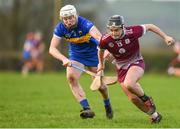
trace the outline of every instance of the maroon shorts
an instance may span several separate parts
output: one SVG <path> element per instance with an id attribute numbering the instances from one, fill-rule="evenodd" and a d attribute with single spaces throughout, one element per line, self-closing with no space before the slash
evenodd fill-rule
<path id="1" fill-rule="evenodd" d="M 118 76 L 118 80 L 120 83 L 124 82 L 124 80 L 128 71 L 131 66 L 138 66 L 142 68 L 143 69 L 145 69 L 145 64 L 144 60 L 138 60 L 130 64 L 129 65 L 127 68 L 128 69 L 123 69 L 121 68 L 117 70 Z"/>

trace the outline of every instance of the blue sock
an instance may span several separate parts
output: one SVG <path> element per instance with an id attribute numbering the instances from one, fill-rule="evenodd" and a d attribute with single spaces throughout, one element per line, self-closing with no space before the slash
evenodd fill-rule
<path id="1" fill-rule="evenodd" d="M 110 105 L 110 100 L 108 99 L 110 98 L 104 100 L 104 106 L 106 107 Z"/>
<path id="2" fill-rule="evenodd" d="M 83 99 L 85 100 L 80 101 L 80 105 L 81 105 L 83 109 L 88 109 L 89 108 L 89 104 L 87 100 L 88 99 Z"/>

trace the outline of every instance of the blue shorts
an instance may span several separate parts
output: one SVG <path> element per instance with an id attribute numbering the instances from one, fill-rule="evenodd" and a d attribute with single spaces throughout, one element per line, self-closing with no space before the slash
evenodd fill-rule
<path id="1" fill-rule="evenodd" d="M 31 57 L 31 55 L 29 51 L 23 51 L 23 59 L 25 60 L 29 60 Z"/>
<path id="2" fill-rule="evenodd" d="M 88 57 L 76 56 L 72 56 L 68 59 L 72 60 L 77 61 L 85 65 L 85 66 L 92 67 L 97 67 L 98 63 L 98 55 L 96 54 L 97 55 L 92 55 Z"/>

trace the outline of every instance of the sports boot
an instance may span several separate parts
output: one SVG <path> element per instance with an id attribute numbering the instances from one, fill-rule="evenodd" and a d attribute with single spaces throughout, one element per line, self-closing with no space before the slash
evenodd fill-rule
<path id="1" fill-rule="evenodd" d="M 155 118 L 151 118 L 151 123 L 154 124 L 159 123 L 162 119 L 162 115 L 158 113 L 158 116 Z"/>
<path id="2" fill-rule="evenodd" d="M 148 97 L 150 98 L 148 100 L 144 102 L 145 106 L 149 109 L 147 113 L 150 114 L 154 113 L 156 109 L 156 107 L 153 101 L 152 97 Z"/>
<path id="3" fill-rule="evenodd" d="M 109 106 L 105 106 L 106 113 L 106 117 L 109 119 L 112 119 L 113 117 L 113 111 L 111 105 L 107 105 Z"/>
<path id="4" fill-rule="evenodd" d="M 80 111 L 80 117 L 83 119 L 89 118 L 93 118 L 95 115 L 95 113 L 89 108 L 85 109 L 84 109 Z"/>

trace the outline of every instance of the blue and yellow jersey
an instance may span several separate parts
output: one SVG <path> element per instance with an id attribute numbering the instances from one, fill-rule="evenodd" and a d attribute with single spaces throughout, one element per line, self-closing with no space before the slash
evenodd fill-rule
<path id="1" fill-rule="evenodd" d="M 69 44 L 69 54 L 70 58 L 76 56 L 80 57 L 81 58 L 86 58 L 94 56 L 92 55 L 97 55 L 97 45 L 100 43 L 97 40 L 92 37 L 91 36 L 89 33 L 90 29 L 94 26 L 93 23 L 84 18 L 80 16 L 78 16 L 78 18 L 77 22 L 78 22 L 76 27 L 72 29 L 67 29 L 63 23 L 61 22 L 58 24 L 54 30 L 54 35 L 57 37 L 64 38 Z"/>

